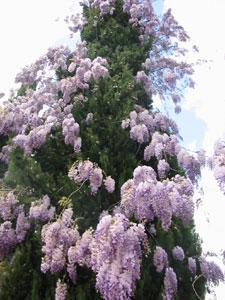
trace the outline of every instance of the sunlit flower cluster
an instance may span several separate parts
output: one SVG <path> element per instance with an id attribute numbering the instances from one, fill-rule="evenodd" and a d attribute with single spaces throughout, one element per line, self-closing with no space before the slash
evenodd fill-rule
<path id="1" fill-rule="evenodd" d="M 7 255 L 15 248 L 17 244 L 19 244 L 25 240 L 28 231 L 30 227 L 29 219 L 25 214 L 24 210 L 23 205 L 20 205 L 18 200 L 15 195 L 11 191 L 7 194 L 0 196 L 0 260 L 4 258 Z"/>
<path id="2" fill-rule="evenodd" d="M 167 231 L 170 228 L 173 216 L 180 218 L 184 224 L 188 224 L 193 217 L 194 207 L 192 198 L 193 194 L 193 187 L 190 181 L 181 176 L 178 175 L 171 180 L 165 180 L 161 182 L 157 180 L 155 171 L 150 166 L 142 166 L 135 169 L 133 174 L 133 178 L 124 183 L 121 189 L 121 208 L 128 217 L 134 215 L 137 220 L 142 221 L 146 220 L 146 221 L 150 222 L 157 218 L 161 221 L 162 228 Z"/>
<path id="3" fill-rule="evenodd" d="M 80 161 L 74 164 L 70 169 L 68 174 L 69 178 L 75 182 L 76 183 L 82 183 L 88 181 L 90 184 L 91 194 L 96 194 L 98 190 L 102 185 L 104 183 L 106 190 L 110 193 L 114 192 L 115 188 L 115 183 L 114 179 L 111 178 L 111 176 L 107 176 L 103 181 L 103 172 L 101 168 L 94 164 L 89 160 L 84 160 L 86 161 Z"/>

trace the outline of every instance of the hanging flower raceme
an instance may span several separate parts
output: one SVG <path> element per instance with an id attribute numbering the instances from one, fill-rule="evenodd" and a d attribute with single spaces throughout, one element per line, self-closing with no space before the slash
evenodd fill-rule
<path id="1" fill-rule="evenodd" d="M 49 270 L 52 274 L 63 270 L 66 265 L 67 253 L 69 248 L 76 243 L 76 242 L 80 237 L 76 227 L 74 225 L 74 221 L 72 220 L 73 212 L 70 207 L 63 212 L 61 217 L 56 221 L 52 223 L 45 224 L 42 229 L 42 240 L 43 244 L 42 251 L 44 255 L 42 258 L 41 269 L 42 272 L 45 273 Z"/>
<path id="2" fill-rule="evenodd" d="M 69 276 L 73 283 L 75 283 L 76 279 L 76 271 L 77 265 L 81 266 L 85 266 L 89 268 L 91 267 L 91 253 L 90 244 L 93 238 L 92 234 L 93 230 L 89 229 L 85 231 L 81 237 L 77 242 L 75 246 L 71 246 L 68 251 L 68 257 L 67 272 Z"/>
<path id="3" fill-rule="evenodd" d="M 215 178 L 220 188 L 225 195 L 225 143 L 222 141 L 217 141 L 214 146 L 214 153 L 212 159 L 212 166 Z"/>
<path id="4" fill-rule="evenodd" d="M 30 227 L 30 224 L 28 218 L 25 214 L 23 207 L 23 205 L 20 205 L 18 200 L 15 195 L 11 192 L 0 196 L 0 260 L 6 256 L 19 244 L 25 240 L 28 231 Z"/>
<path id="5" fill-rule="evenodd" d="M 186 62 L 181 59 L 186 53 L 187 49 L 180 47 L 190 39 L 183 27 L 179 25 L 172 14 L 171 9 L 165 12 L 162 17 L 158 17 L 155 12 L 151 0 L 123 0 L 123 11 L 129 15 L 130 17 L 129 21 L 132 26 L 138 28 L 140 33 L 139 37 L 141 42 L 144 43 L 151 38 L 152 40 L 152 45 L 150 53 L 143 66 L 144 70 L 140 70 L 136 76 L 136 83 L 143 83 L 145 90 L 148 95 L 158 95 L 162 100 L 171 99 L 175 105 L 175 112 L 180 112 L 180 108 L 179 103 L 181 100 L 182 95 L 180 91 L 182 91 L 187 87 L 193 87 L 194 83 L 191 77 L 194 72 L 193 65 Z M 101 15 L 109 14 L 113 14 L 115 7 L 116 0 L 92 0 L 90 2 L 92 7 L 97 8 L 100 10 Z"/>
<path id="6" fill-rule="evenodd" d="M 134 293 L 136 281 L 140 278 L 140 266 L 142 254 L 141 246 L 146 238 L 146 236 L 143 225 L 139 224 L 130 223 L 128 219 L 122 214 L 115 214 L 115 216 L 105 215 L 100 221 L 93 235 L 93 239 L 89 246 L 91 253 L 91 265 L 92 269 L 96 274 L 96 288 L 97 288 L 104 300 L 114 300 L 118 299 L 125 300 L 131 299 Z"/>
<path id="7" fill-rule="evenodd" d="M 204 156 L 202 151 L 195 157 L 180 146 L 178 138 L 178 129 L 175 122 L 162 114 L 157 112 L 155 113 L 136 105 L 135 110 L 130 112 L 130 118 L 123 120 L 121 125 L 123 129 L 130 128 L 130 138 L 136 141 L 140 144 L 149 143 L 145 148 L 144 153 L 144 158 L 147 162 L 154 156 L 158 161 L 158 175 L 160 179 L 166 178 L 166 173 L 171 169 L 167 161 L 168 157 L 177 156 L 178 164 L 185 170 L 186 174 L 191 180 L 195 184 L 200 175 L 200 170 L 201 166 L 204 162 Z"/>
<path id="8" fill-rule="evenodd" d="M 65 18 L 65 22 L 68 24 L 68 28 L 71 32 L 71 37 L 76 33 L 82 30 L 87 21 L 86 21 L 85 17 L 81 14 L 77 13 L 78 14 L 68 16 Z"/>
<path id="9" fill-rule="evenodd" d="M 156 267 L 156 271 L 158 272 L 162 272 L 167 266 L 168 268 L 168 257 L 166 251 L 161 247 L 157 246 L 154 252 L 153 261 L 154 266 Z"/>
<path id="10" fill-rule="evenodd" d="M 164 179 L 166 177 L 166 173 L 170 170 L 170 167 L 168 163 L 163 159 L 161 160 L 159 160 L 157 167 L 158 174 L 160 179 Z"/>
<path id="11" fill-rule="evenodd" d="M 200 170 L 201 166 L 197 158 L 192 155 L 186 150 L 181 147 L 178 141 L 177 136 L 173 135 L 169 135 L 166 133 L 162 134 L 156 131 L 152 136 L 151 142 L 146 147 L 144 151 L 144 160 L 149 161 L 154 155 L 159 161 L 166 158 L 168 156 L 172 157 L 177 155 L 177 160 L 179 165 L 183 168 L 187 175 L 193 183 L 196 183 L 200 175 Z"/>
<path id="12" fill-rule="evenodd" d="M 162 228 L 167 231 L 171 227 L 172 216 L 180 218 L 184 224 L 188 224 L 192 220 L 194 212 L 194 207 L 192 198 L 193 196 L 193 186 L 189 180 L 181 176 L 177 175 L 172 179 L 165 180 L 161 182 L 157 180 L 155 171 L 150 166 L 142 166 L 135 169 L 133 173 L 133 178 L 124 183 L 121 189 L 121 200 L 120 207 L 127 217 L 134 215 L 137 220 L 150 222 L 157 218 L 161 221 Z"/>
<path id="13" fill-rule="evenodd" d="M 67 287 L 66 283 L 64 283 L 59 279 L 57 282 L 57 284 L 55 292 L 55 300 L 66 300 L 67 291 Z"/>
<path id="14" fill-rule="evenodd" d="M 174 259 L 179 261 L 183 261 L 185 257 L 185 255 L 183 249 L 179 246 L 177 246 L 173 248 L 172 253 Z"/>
<path id="15" fill-rule="evenodd" d="M 114 6 L 116 2 L 116 0 L 90 0 L 91 7 L 95 8 L 99 8 L 102 15 L 108 14 L 112 14 L 114 10 Z"/>
<path id="16" fill-rule="evenodd" d="M 40 221 L 45 222 L 53 220 L 53 219 L 55 216 L 55 207 L 51 206 L 49 197 L 46 194 L 41 200 L 34 202 L 31 203 L 31 206 L 29 212 L 29 216 L 30 220 Z"/>
<path id="17" fill-rule="evenodd" d="M 202 275 L 207 279 L 208 283 L 212 284 L 217 286 L 219 283 L 224 281 L 224 275 L 221 269 L 216 263 L 212 261 L 207 261 L 202 255 L 199 259 L 200 267 Z"/>
<path id="18" fill-rule="evenodd" d="M 130 112 L 129 118 L 123 120 L 121 125 L 123 129 L 130 128 L 130 135 L 133 140 L 138 141 L 140 138 L 138 134 L 133 133 L 137 130 L 134 128 L 138 126 L 144 129 L 142 130 L 147 132 L 145 135 L 149 138 L 145 138 L 144 142 L 148 142 L 155 131 L 159 131 L 171 134 L 177 135 L 178 133 L 178 128 L 176 123 L 171 119 L 159 112 L 153 112 L 146 109 L 138 105 L 134 105 L 134 110 Z"/>
<path id="19" fill-rule="evenodd" d="M 194 275 L 196 274 L 196 260 L 194 258 L 190 257 L 188 259 L 188 267 L 190 272 Z"/>
<path id="20" fill-rule="evenodd" d="M 80 152 L 81 146 L 81 138 L 78 136 L 80 131 L 80 127 L 78 123 L 76 123 L 74 119 L 72 114 L 70 114 L 63 120 L 62 125 L 62 132 L 64 136 L 65 142 L 65 144 L 69 144 L 73 146 L 75 152 Z"/>
<path id="21" fill-rule="evenodd" d="M 11 147 L 7 145 L 5 146 L 3 146 L 0 153 L 0 160 L 1 160 L 6 163 L 8 163 L 9 157 L 10 152 L 12 151 L 12 147 Z"/>
<path id="22" fill-rule="evenodd" d="M 89 180 L 91 192 L 94 196 L 95 195 L 104 182 L 104 185 L 107 191 L 110 193 L 114 192 L 115 188 L 115 183 L 114 179 L 111 178 L 111 176 L 106 177 L 103 182 L 103 173 L 102 169 L 95 164 L 93 164 L 90 160 L 87 160 L 83 161 L 79 161 L 74 164 L 69 171 L 68 175 L 70 179 L 74 181 L 76 183 L 83 183 Z"/>
<path id="23" fill-rule="evenodd" d="M 173 269 L 174 268 L 168 267 L 166 270 L 164 280 L 165 299 L 166 300 L 170 300 L 174 299 L 175 294 L 176 296 L 177 290 L 177 278 L 176 274 Z"/>
<path id="24" fill-rule="evenodd" d="M 42 80 L 42 76 L 45 75 L 48 70 L 55 70 L 58 68 L 62 68 L 64 71 L 67 68 L 66 61 L 70 53 L 70 52 L 69 48 L 62 46 L 58 46 L 60 47 L 53 48 L 49 48 L 46 54 L 38 59 L 37 61 L 29 66 L 25 67 L 16 77 L 16 81 L 17 83 L 21 83 L 24 85 L 31 85 L 38 82 Z"/>
<path id="25" fill-rule="evenodd" d="M 49 49 L 46 55 L 39 59 L 37 62 L 23 70 L 17 77 L 17 81 L 23 85 L 36 86 L 35 90 L 27 88 L 25 95 L 16 97 L 12 101 L 4 103 L 4 109 L 0 111 L 0 134 L 7 135 L 11 133 L 13 137 L 12 141 L 14 146 L 20 147 L 26 154 L 30 155 L 34 149 L 39 149 L 45 142 L 53 128 L 62 128 L 62 132 L 65 138 L 65 143 L 73 146 L 75 152 L 79 152 L 81 147 L 81 139 L 78 135 L 79 131 L 79 124 L 75 122 L 71 113 L 73 106 L 85 101 L 84 96 L 80 93 L 89 88 L 90 83 L 108 75 L 107 63 L 106 59 L 98 57 L 93 60 L 87 58 L 87 52 L 86 43 L 82 41 L 71 54 L 68 49 L 61 47 L 54 49 Z M 70 75 L 59 80 L 57 80 L 55 73 L 59 68 L 63 71 L 69 71 Z M 3 147 L 0 157 L 3 160 L 7 160 L 7 149 Z M 59 91 L 63 95 L 59 99 Z M 73 93 L 73 99 L 70 97 Z M 69 61 L 69 54 L 71 58 Z"/>

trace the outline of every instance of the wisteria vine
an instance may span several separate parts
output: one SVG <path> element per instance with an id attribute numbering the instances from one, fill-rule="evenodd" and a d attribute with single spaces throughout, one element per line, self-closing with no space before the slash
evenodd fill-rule
<path id="1" fill-rule="evenodd" d="M 161 229 L 166 232 L 170 229 L 176 217 L 186 226 L 194 219 L 194 204 L 193 199 L 194 187 L 200 175 L 200 167 L 205 164 L 205 151 L 200 151 L 196 157 L 180 146 L 178 128 L 174 121 L 159 112 L 153 112 L 136 104 L 133 111 L 121 121 L 122 128 L 129 131 L 131 140 L 143 146 L 143 160 L 147 163 L 152 159 L 156 159 L 157 165 L 155 169 L 143 164 L 134 168 L 133 177 L 122 184 L 119 201 L 112 214 L 104 211 L 95 229 L 90 228 L 80 235 L 72 207 L 67 207 L 59 214 L 47 195 L 31 203 L 29 207 L 22 206 L 15 192 L 1 193 L 0 198 L 0 261 L 8 256 L 20 244 L 26 240 L 27 234 L 37 224 L 41 225 L 42 259 L 40 268 L 43 273 L 60 273 L 65 275 L 56 281 L 55 300 L 65 300 L 67 293 L 67 283 L 76 284 L 77 274 L 77 266 L 90 268 L 96 275 L 96 289 L 105 300 L 127 300 L 132 298 L 135 292 L 136 284 L 141 275 L 141 265 L 143 254 L 149 255 L 147 247 L 153 247 L 152 260 L 157 273 L 164 273 L 164 299 L 174 299 L 178 289 L 178 278 L 172 266 L 173 260 L 186 265 L 191 277 L 196 279 L 199 273 L 211 284 L 218 285 L 219 281 L 224 281 L 224 275 L 216 263 L 207 261 L 205 257 L 188 257 L 182 248 L 177 244 L 168 254 L 160 245 L 149 245 L 148 235 L 157 236 L 156 220 L 160 222 Z M 17 75 L 16 80 L 25 90 L 24 94 L 15 96 L 0 109 L 0 136 L 10 137 L 8 144 L 3 146 L 0 153 L 0 159 L 7 164 L 11 151 L 18 147 L 28 156 L 45 144 L 47 137 L 56 129 L 60 131 L 66 145 L 72 146 L 74 156 L 82 152 L 82 132 L 73 112 L 87 101 L 85 94 L 92 86 L 93 82 L 97 82 L 103 78 L 110 78 L 110 66 L 105 58 L 97 57 L 91 60 L 88 56 L 86 41 L 81 41 L 72 52 L 64 47 L 52 48 L 34 63 L 26 67 Z M 190 38 L 174 18 L 170 9 L 160 18 L 155 15 L 151 0 L 122 0 L 123 12 L 129 15 L 129 25 L 139 28 L 139 37 L 141 46 L 152 38 L 152 46 L 148 57 L 142 65 L 142 69 L 133 78 L 134 84 L 143 86 L 148 96 L 158 95 L 164 100 L 171 98 L 175 105 L 175 111 L 180 112 L 181 91 L 187 86 L 193 87 L 194 83 L 191 77 L 194 66 L 175 58 L 181 58 L 187 51 L 179 45 Z M 117 179 L 105 174 L 102 168 L 87 158 L 83 160 L 79 158 L 70 168 L 68 176 L 76 185 L 87 183 L 94 197 L 103 185 L 109 194 L 115 192 Z M 215 176 L 222 190 L 225 190 L 225 148 L 223 143 L 217 143 L 212 161 Z M 117 0 L 90 0 L 86 5 L 103 18 L 114 13 Z M 65 19 L 72 34 L 82 30 L 87 21 L 83 15 L 72 15 Z M 186 175 L 167 176 L 172 169 L 170 161 L 175 156 L 179 166 Z M 95 121 L 93 112 L 88 112 L 83 122 L 88 126 Z M 57 74 L 59 70 L 66 72 L 66 76 L 58 79 Z M 130 222 L 131 217 L 136 222 Z"/>

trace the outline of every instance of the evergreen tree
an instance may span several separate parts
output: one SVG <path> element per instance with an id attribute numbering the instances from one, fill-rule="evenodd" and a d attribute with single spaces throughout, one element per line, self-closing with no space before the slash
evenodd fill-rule
<path id="1" fill-rule="evenodd" d="M 155 37 L 151 35 L 140 43 L 140 26 L 131 26 L 129 13 L 124 12 L 122 0 L 112 1 L 114 9 L 111 14 L 103 14 L 97 5 L 93 7 L 83 5 L 83 12 L 86 22 L 81 31 L 81 39 L 87 43 L 87 54 L 92 61 L 99 56 L 107 60 L 108 76 L 104 76 L 97 80 L 90 80 L 88 89 L 81 89 L 69 95 L 69 104 L 73 105 L 71 112 L 73 117 L 80 126 L 80 135 L 82 139 L 82 152 L 76 153 L 71 145 L 66 145 L 64 141 L 65 135 L 60 127 L 53 127 L 43 144 L 35 149 L 28 155 L 18 147 L 13 147 L 9 157 L 7 174 L 4 179 L 4 185 L 13 189 L 18 193 L 19 201 L 25 205 L 25 209 L 28 213 L 31 202 L 42 197 L 47 194 L 55 207 L 58 215 L 68 206 L 72 207 L 78 228 L 81 234 L 91 227 L 95 229 L 99 221 L 100 215 L 105 212 L 113 214 L 121 198 L 121 188 L 125 182 L 133 177 L 133 172 L 136 167 L 145 165 L 153 168 L 157 175 L 157 181 L 161 180 L 158 169 L 158 160 L 156 155 L 146 162 L 143 155 L 148 142 L 140 143 L 130 137 L 129 132 L 121 127 L 121 122 L 129 117 L 131 111 L 145 110 L 152 111 L 152 98 L 147 92 L 144 84 L 135 82 L 134 78 L 142 68 L 142 64 L 146 61 L 151 53 Z M 11 254 L 0 263 L 0 298 L 5 300 L 20 299 L 34 300 L 43 299 L 54 299 L 56 282 L 58 278 L 64 278 L 69 288 L 66 299 L 102 299 L 101 294 L 95 290 L 95 273 L 85 266 L 77 266 L 77 279 L 75 284 L 69 279 L 64 270 L 52 275 L 50 272 L 43 274 L 40 269 L 42 253 L 41 229 L 44 222 L 32 223 L 31 228 L 24 242 L 19 245 Z M 192 286 L 195 277 L 188 268 L 188 257 L 198 258 L 201 254 L 201 244 L 193 223 L 184 225 L 178 217 L 174 216 L 169 230 L 165 232 L 159 219 L 144 223 L 148 241 L 147 250 L 143 250 L 141 277 L 137 284 L 133 299 L 163 299 L 164 287 L 164 271 L 158 273 L 153 262 L 154 251 L 158 245 L 168 253 L 169 265 L 177 273 L 178 291 L 175 299 L 189 300 L 196 299 L 196 291 L 203 299 L 205 292 L 205 279 L 201 276 L 195 285 L 195 292 Z M 103 186 L 98 189 L 97 193 L 91 193 L 88 182 L 76 183 L 68 177 L 68 173 L 73 164 L 85 160 L 90 160 L 103 170 L 104 177 L 111 176 L 115 181 L 115 189 L 114 193 L 108 193 Z M 168 180 L 179 174 L 186 177 L 185 172 L 181 167 L 176 155 L 164 155 L 170 167 L 167 173 Z M 60 66 L 56 70 L 57 82 L 75 75 L 75 70 L 66 70 Z M 35 92 L 39 85 L 23 84 L 17 95 L 25 98 L 29 93 L 31 87 Z M 181 261 L 174 259 L 172 254 L 173 248 L 178 245 L 183 248 L 185 253 L 185 258 Z M 77 98 L 82 94 L 85 100 L 80 105 L 76 105 Z M 66 63 L 69 68 L 73 56 L 68 54 Z M 15 136 L 12 132 L 7 136 L 9 145 Z M 65 97 L 65 93 L 58 91 L 58 99 Z M 93 113 L 93 120 L 87 122 L 87 115 Z M 197 276 L 201 273 L 199 263 L 197 263 Z M 138 223 L 137 218 L 133 215 L 130 220 Z M 154 226 L 157 234 L 152 233 L 150 228 Z M 172 136 L 172 131 L 168 129 L 166 133 Z M 1 173 L 6 170 L 1 166 Z"/>

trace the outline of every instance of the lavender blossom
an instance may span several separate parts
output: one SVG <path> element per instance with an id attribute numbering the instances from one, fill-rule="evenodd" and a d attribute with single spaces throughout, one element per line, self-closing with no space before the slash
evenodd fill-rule
<path id="1" fill-rule="evenodd" d="M 104 184 L 106 189 L 109 193 L 113 193 L 115 189 L 115 180 L 110 177 L 112 176 L 109 176 L 104 180 Z"/>
<path id="2" fill-rule="evenodd" d="M 158 246 L 157 246 L 154 252 L 153 261 L 154 266 L 156 267 L 156 271 L 158 272 L 162 272 L 164 268 L 166 268 L 168 265 L 168 257 L 166 251 L 162 248 Z"/>
<path id="3" fill-rule="evenodd" d="M 185 257 L 183 249 L 179 246 L 175 246 L 172 251 L 173 256 L 175 260 L 182 261 L 183 261 Z"/>
<path id="4" fill-rule="evenodd" d="M 28 231 L 30 227 L 30 224 L 27 217 L 26 217 L 24 212 L 22 210 L 18 215 L 16 225 L 16 234 L 17 242 L 20 243 L 24 240 Z"/>
<path id="5" fill-rule="evenodd" d="M 14 218 L 15 216 L 15 210 L 16 206 L 18 203 L 18 201 L 14 194 L 11 192 L 10 192 L 5 196 L 0 196 L 0 216 L 3 220 L 4 221 L 10 220 Z"/>
<path id="6" fill-rule="evenodd" d="M 10 221 L 6 221 L 0 225 L 0 257 L 1 261 L 6 255 L 8 255 L 11 250 L 16 246 L 17 240 L 15 231 L 12 227 L 12 223 Z"/>
<path id="7" fill-rule="evenodd" d="M 194 258 L 190 257 L 188 259 L 188 267 L 191 273 L 194 275 L 196 274 L 196 260 Z"/>
<path id="8" fill-rule="evenodd" d="M 170 168 L 169 164 L 163 159 L 164 160 L 159 160 L 157 168 L 158 170 L 159 178 L 161 179 L 165 178 L 166 174 L 166 172 L 168 172 Z"/>
<path id="9" fill-rule="evenodd" d="M 149 220 L 147 221 L 152 221 L 157 217 L 161 222 L 162 228 L 167 231 L 170 227 L 173 215 L 181 219 L 185 225 L 193 218 L 193 188 L 190 181 L 180 176 L 177 176 L 171 180 L 168 179 L 161 182 L 157 181 L 155 172 L 151 167 L 145 166 L 135 168 L 133 174 L 133 178 L 124 183 L 121 189 L 121 202 L 120 206 L 122 210 L 128 217 L 134 215 L 137 220 L 142 221 Z"/>
<path id="10" fill-rule="evenodd" d="M 66 299 L 67 291 L 67 287 L 66 283 L 64 283 L 59 279 L 58 279 L 56 288 L 55 293 L 55 300 L 64 300 Z"/>
<path id="11" fill-rule="evenodd" d="M 67 255 L 68 250 L 73 244 L 74 246 L 76 242 L 80 237 L 72 219 L 73 212 L 72 209 L 68 208 L 63 213 L 61 218 L 55 222 L 44 225 L 42 229 L 42 238 L 43 244 L 42 251 L 44 255 L 42 258 L 41 271 L 45 273 L 49 270 L 53 273 L 61 271 L 65 266 Z"/>
<path id="12" fill-rule="evenodd" d="M 166 270 L 164 280 L 165 298 L 166 300 L 170 300 L 174 299 L 174 297 L 177 291 L 177 278 L 175 273 L 173 269 L 174 268 L 168 267 Z"/>
<path id="13" fill-rule="evenodd" d="M 51 206 L 49 197 L 46 194 L 42 199 L 37 202 L 32 202 L 31 205 L 29 212 L 29 218 L 34 220 L 38 220 L 43 222 L 50 221 L 54 218 L 55 212 L 55 207 Z"/>
<path id="14" fill-rule="evenodd" d="M 96 272 L 96 288 L 104 299 L 112 300 L 113 299 L 131 299 L 134 292 L 136 280 L 140 278 L 140 264 L 142 252 L 141 247 L 142 242 L 146 239 L 146 235 L 144 231 L 144 227 L 140 224 L 138 225 L 129 223 L 129 221 L 123 214 L 117 214 L 113 217 L 107 215 L 102 218 L 99 223 L 93 236 L 93 240 L 90 244 L 91 256 L 91 265 L 94 272 Z"/>
<path id="15" fill-rule="evenodd" d="M 200 257 L 199 259 L 200 267 L 202 274 L 208 281 L 210 283 L 211 283 L 216 286 L 221 282 L 219 281 L 223 282 L 224 280 L 224 275 L 222 271 L 218 265 L 215 262 L 211 261 L 205 261 L 207 260 L 203 257 Z"/>

